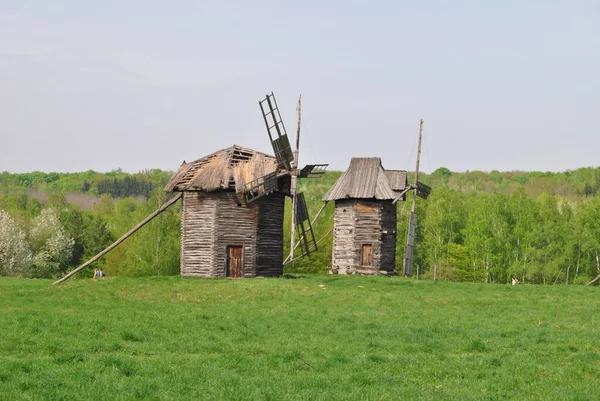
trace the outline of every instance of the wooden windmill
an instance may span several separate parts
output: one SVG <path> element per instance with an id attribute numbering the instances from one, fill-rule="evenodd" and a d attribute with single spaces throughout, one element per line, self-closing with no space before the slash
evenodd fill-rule
<path id="1" fill-rule="evenodd" d="M 291 150 L 287 134 L 273 92 L 259 103 L 275 155 L 275 157 L 236 145 L 212 153 L 189 163 L 184 162 L 174 174 L 165 188 L 166 192 L 173 195 L 170 200 L 103 251 L 59 280 L 64 281 L 104 255 L 178 200 L 182 198 L 181 253 L 181 276 L 232 277 L 280 276 L 283 272 L 283 229 L 285 196 L 291 196 L 293 201 L 292 226 L 292 254 L 297 245 L 301 245 L 305 256 L 316 250 L 317 246 L 303 194 L 297 191 L 297 178 L 318 177 L 324 173 L 326 164 L 316 164 L 298 168 L 300 121 L 300 100 L 298 106 L 298 134 L 295 151 Z M 300 233 L 300 241 L 296 244 L 295 233 Z"/>
<path id="2" fill-rule="evenodd" d="M 416 200 L 417 196 L 427 200 L 432 188 L 419 181 L 419 173 L 421 149 L 423 125 L 424 121 L 420 119 L 418 146 L 414 185 L 410 185 L 396 197 L 393 202 L 394 204 L 401 199 L 409 191 L 413 190 L 413 200 L 410 214 L 407 238 L 407 244 L 404 265 L 404 276 L 407 277 L 412 275 L 412 268 L 415 244 L 416 220 Z"/>
<path id="3" fill-rule="evenodd" d="M 295 148 L 293 152 L 273 91 L 258 103 L 260 107 L 267 131 L 277 162 L 278 171 L 266 175 L 246 184 L 246 201 L 250 203 L 272 192 L 277 188 L 277 180 L 283 177 L 289 176 L 291 180 L 290 185 L 290 196 L 292 200 L 292 219 L 290 253 L 289 260 L 294 261 L 294 250 L 300 245 L 303 251 L 303 255 L 307 255 L 317 250 L 317 244 L 303 192 L 298 192 L 297 183 L 298 178 L 316 178 L 323 174 L 328 164 L 309 164 L 300 169 L 299 164 L 300 131 L 301 123 L 301 97 L 299 98 L 297 110 L 298 116 Z M 296 235 L 299 235 L 299 243 L 296 243 Z"/>

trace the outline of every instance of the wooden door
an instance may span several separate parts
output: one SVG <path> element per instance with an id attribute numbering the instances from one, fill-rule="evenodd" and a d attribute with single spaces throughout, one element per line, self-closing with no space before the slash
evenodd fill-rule
<path id="1" fill-rule="evenodd" d="M 243 263 L 243 246 L 228 246 L 227 251 L 227 261 L 226 276 L 233 278 L 238 278 L 242 277 Z"/>
<path id="2" fill-rule="evenodd" d="M 372 244 L 364 244 L 362 245 L 361 254 L 361 266 L 372 266 L 373 264 L 373 253 Z"/>

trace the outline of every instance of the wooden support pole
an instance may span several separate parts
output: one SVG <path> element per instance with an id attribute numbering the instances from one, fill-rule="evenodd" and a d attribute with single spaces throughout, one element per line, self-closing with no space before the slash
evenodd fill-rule
<path id="1" fill-rule="evenodd" d="M 412 265 L 414 252 L 416 229 L 416 201 L 417 197 L 421 150 L 423 125 L 424 121 L 420 120 L 416 165 L 415 176 L 415 181 L 413 189 L 413 198 L 408 229 L 406 253 L 404 261 L 404 277 L 408 277 L 412 275 Z"/>
<path id="2" fill-rule="evenodd" d="M 323 206 L 320 209 L 317 214 L 313 219 L 311 223 L 312 226 L 313 224 L 314 226 L 315 222 L 322 212 L 326 206 L 328 202 L 324 202 Z M 293 253 L 293 250 L 297 249 L 302 242 L 303 241 L 303 237 L 300 237 L 299 241 L 297 242 L 292 251 Z M 289 260 L 290 262 L 291 257 L 292 256 L 288 255 L 284 262 L 284 265 L 288 263 Z"/>
<path id="3" fill-rule="evenodd" d="M 67 280 L 86 267 L 92 264 L 121 243 L 135 232 L 146 224 L 173 204 L 182 197 L 183 193 L 180 192 L 147 217 L 105 249 L 63 277 L 52 284 L 57 284 Z"/>
<path id="4" fill-rule="evenodd" d="M 297 200 L 296 202 L 299 161 L 300 129 L 301 131 L 301 96 L 300 94 L 297 107 L 298 119 L 297 123 L 296 144 L 294 155 L 294 163 L 292 167 L 293 170 L 291 174 L 291 186 L 290 190 L 292 198 L 291 230 L 290 241 L 290 252 L 289 257 L 293 263 L 294 259 L 295 242 L 296 232 L 296 216 Z"/>
<path id="5" fill-rule="evenodd" d="M 586 284 L 585 286 L 589 286 L 600 280 L 600 273 L 598 276 Z"/>
<path id="6" fill-rule="evenodd" d="M 318 244 L 332 233 L 333 229 L 330 229 L 326 234 L 317 241 L 316 240 L 316 244 Z M 306 253 L 304 253 L 302 254 L 295 259 L 297 259 L 309 255 Z M 284 265 L 288 264 L 290 263 L 289 259 L 286 259 L 285 263 L 284 261 Z"/>

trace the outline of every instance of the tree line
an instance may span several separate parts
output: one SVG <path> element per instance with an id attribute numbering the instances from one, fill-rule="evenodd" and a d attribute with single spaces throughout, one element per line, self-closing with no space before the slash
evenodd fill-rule
<path id="1" fill-rule="evenodd" d="M 585 283 L 600 273 L 600 194 L 576 201 L 553 195 L 543 194 L 536 198 L 529 197 L 522 188 L 509 195 L 498 193 L 479 194 L 472 192 L 467 193 L 445 188 L 437 188 L 429 199 L 418 203 L 417 212 L 418 219 L 415 263 L 422 277 L 439 280 L 508 283 L 513 276 L 517 276 L 522 282 L 542 284 L 567 283 Z M 406 233 L 410 205 L 404 204 L 399 209 L 400 227 L 399 233 Z M 405 247 L 405 238 L 399 238 L 398 255 L 402 260 Z"/>
<path id="2" fill-rule="evenodd" d="M 47 173 L 36 171 L 29 173 L 12 174 L 7 171 L 0 173 L 0 193 L 9 194 L 35 191 L 35 192 L 67 194 L 72 193 L 83 193 L 95 196 L 106 194 L 110 195 L 114 198 L 119 198 L 141 196 L 149 199 L 153 189 L 164 187 L 172 173 L 158 169 L 147 170 L 132 174 L 127 173 L 120 169 L 118 169 L 105 173 L 97 172 L 92 170 L 75 173 L 61 173 L 53 172 Z"/>
<path id="3" fill-rule="evenodd" d="M 518 276 L 522 282 L 541 284 L 585 283 L 600 273 L 600 191 L 600 168 L 585 168 L 563 173 L 477 172 L 455 173 L 442 167 L 431 174 L 424 174 L 421 179 L 434 189 L 426 201 L 419 199 L 417 206 L 417 243 L 413 273 L 424 279 L 501 283 L 509 283 L 512 276 Z M 158 207 L 166 198 L 162 189 L 171 173 L 154 170 L 129 176 L 124 172 L 59 174 L 55 182 L 63 182 L 62 189 L 49 189 L 48 176 L 0 173 L 0 274 L 33 277 L 57 277 L 97 253 Z M 108 275 L 158 275 L 179 273 L 180 206 L 174 206 L 159 216 L 98 262 Z M 332 240 L 333 204 L 327 206 L 315 225 L 317 239 L 324 237 L 316 253 L 284 268 L 286 272 L 327 272 L 330 266 Z M 153 183 L 147 199 L 133 198 L 122 193 L 107 191 L 90 210 L 84 210 L 66 201 L 67 188 L 77 188 L 73 192 L 81 192 L 85 182 L 98 193 L 98 184 L 105 181 L 114 183 L 115 179 L 132 187 L 145 180 Z M 310 212 L 314 216 L 322 205 L 321 198 L 342 173 L 331 172 L 316 180 L 301 180 L 300 189 L 304 192 Z M 402 271 L 410 202 L 398 203 L 397 270 Z M 35 177 L 43 183 L 34 188 L 48 191 L 48 200 L 40 200 L 14 183 Z M 285 254 L 289 252 L 290 207 L 286 207 L 284 238 Z"/>

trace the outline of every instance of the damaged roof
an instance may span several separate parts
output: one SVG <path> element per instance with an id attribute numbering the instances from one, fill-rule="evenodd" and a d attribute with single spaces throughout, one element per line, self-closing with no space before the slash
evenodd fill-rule
<path id="1" fill-rule="evenodd" d="M 349 167 L 322 199 L 325 201 L 356 198 L 365 199 L 392 200 L 396 198 L 399 192 L 405 189 L 407 185 L 407 178 L 406 171 L 396 170 L 385 171 L 381 163 L 381 159 L 377 157 L 371 157 L 369 158 L 352 158 Z"/>
<path id="2" fill-rule="evenodd" d="M 165 188 L 165 192 L 182 191 L 210 191 L 234 189 L 238 192 L 244 192 L 244 184 L 273 172 L 277 171 L 277 162 L 274 156 L 269 155 L 236 145 L 220 150 L 209 155 L 189 163 L 184 162 L 171 178 Z"/>

